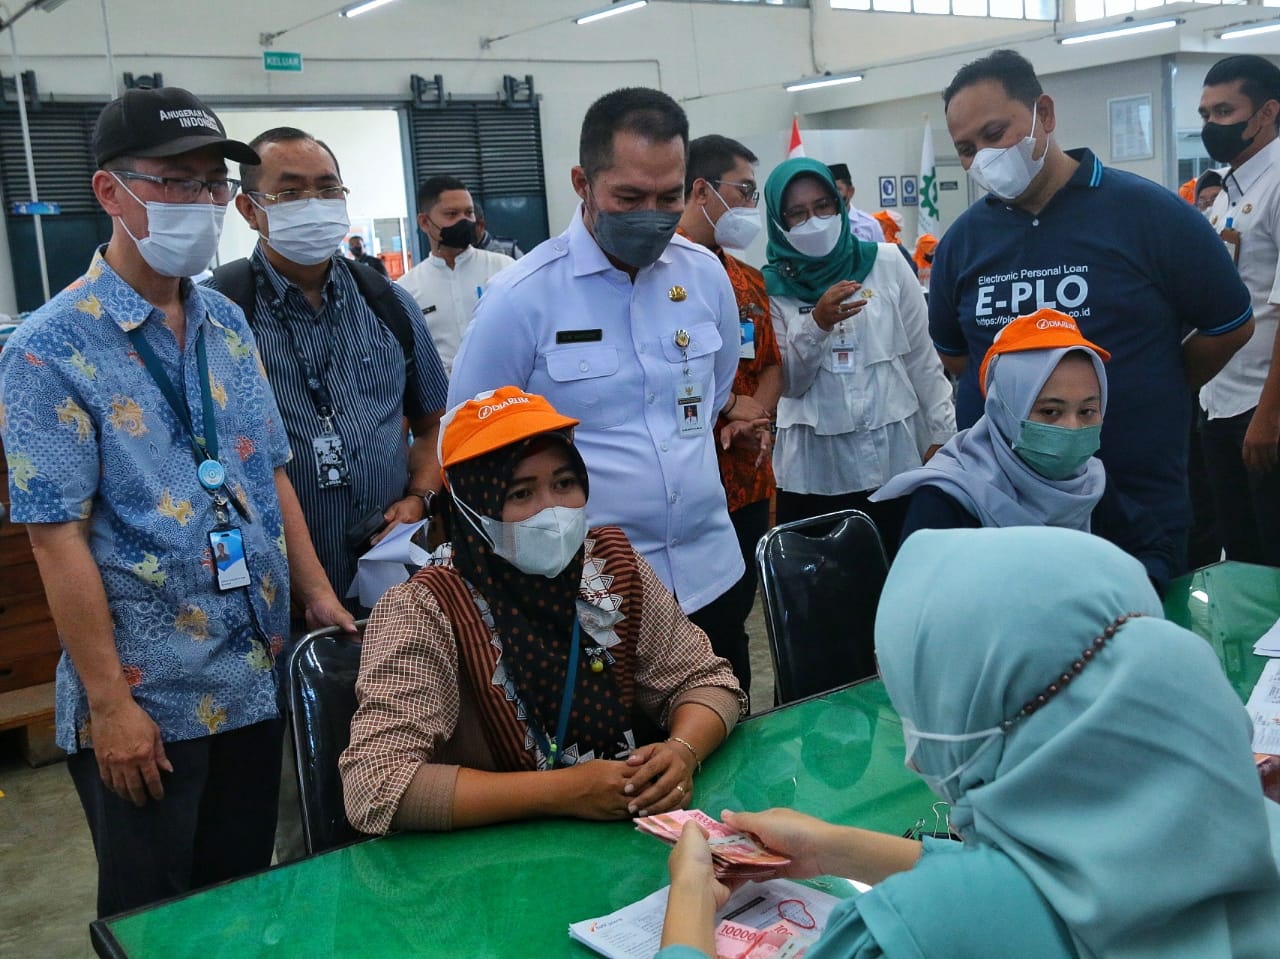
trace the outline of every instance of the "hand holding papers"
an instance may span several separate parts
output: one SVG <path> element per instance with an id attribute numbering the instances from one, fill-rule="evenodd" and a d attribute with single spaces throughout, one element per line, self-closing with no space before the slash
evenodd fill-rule
<path id="1" fill-rule="evenodd" d="M 356 576 L 347 593 L 347 597 L 358 596 L 362 606 L 372 608 L 386 590 L 409 579 L 410 567 L 417 568 L 426 563 L 429 553 L 414 541 L 414 535 L 427 524 L 427 519 L 414 523 L 396 525 L 374 546 L 359 558 Z"/>
<path id="2" fill-rule="evenodd" d="M 654 836 L 671 845 L 678 841 L 686 821 L 693 820 L 708 834 L 708 844 L 711 849 L 716 877 L 723 880 L 761 880 L 776 876 L 782 868 L 792 863 L 789 858 L 770 851 L 749 834 L 735 830 L 698 810 L 675 810 L 671 812 L 635 819 L 637 830 Z"/>

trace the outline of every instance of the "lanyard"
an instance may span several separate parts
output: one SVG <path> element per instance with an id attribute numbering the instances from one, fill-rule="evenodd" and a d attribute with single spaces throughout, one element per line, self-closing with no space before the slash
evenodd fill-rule
<path id="1" fill-rule="evenodd" d="M 331 308 L 326 302 L 323 307 L 324 314 L 328 321 L 329 333 L 323 365 L 318 370 L 302 349 L 285 308 L 260 272 L 255 270 L 257 284 L 264 297 L 273 316 L 286 333 L 317 415 L 328 428 L 335 410 L 334 403 L 325 381 L 332 363 L 335 334 Z"/>
<path id="2" fill-rule="evenodd" d="M 196 346 L 205 437 L 198 437 L 184 396 L 180 393 L 143 334 L 141 326 L 129 330 L 127 335 L 148 372 L 182 426 L 187 432 L 202 485 L 206 485 L 200 468 L 207 462 L 217 463 L 223 480 L 209 490 L 218 496 L 225 496 L 247 522 L 248 512 L 237 496 L 228 489 L 225 482 L 225 472 L 218 461 L 219 449 L 205 337 L 205 326 L 202 322 L 197 335 Z M 225 510 L 225 498 L 219 506 Z"/>
<path id="3" fill-rule="evenodd" d="M 555 770 L 559 757 L 559 751 L 567 732 L 568 721 L 570 715 L 579 660 L 580 646 L 580 629 L 578 620 L 575 616 L 565 685 L 556 730 L 555 738 L 548 741 L 544 733 L 539 729 L 530 712 L 530 728 L 542 742 L 543 750 L 548 757 L 548 767 Z"/>

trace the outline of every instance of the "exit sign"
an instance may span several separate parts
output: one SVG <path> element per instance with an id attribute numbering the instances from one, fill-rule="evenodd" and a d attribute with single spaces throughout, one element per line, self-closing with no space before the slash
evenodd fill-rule
<path id="1" fill-rule="evenodd" d="M 294 53 L 268 50 L 263 52 L 263 65 L 265 71 L 302 72 L 303 68 L 303 59 L 301 53 Z"/>

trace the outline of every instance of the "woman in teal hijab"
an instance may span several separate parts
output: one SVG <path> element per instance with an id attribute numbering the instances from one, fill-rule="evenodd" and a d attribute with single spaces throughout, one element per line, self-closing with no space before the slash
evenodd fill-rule
<path id="1" fill-rule="evenodd" d="M 886 583 L 875 628 L 882 678 L 903 723 L 908 762 L 952 808 L 950 820 L 965 842 L 926 839 L 924 845 L 863 830 L 833 826 L 788 810 L 724 816 L 793 859 L 792 875 L 842 874 L 874 883 L 871 891 L 838 907 L 808 959 L 998 957 L 1148 959 L 1274 959 L 1280 949 L 1280 806 L 1263 797 L 1250 750 L 1251 724 L 1207 642 L 1167 621 L 1141 564 L 1104 540 L 1072 529 L 1026 528 L 920 531 L 905 543 Z M 688 827 L 671 858 L 672 888 L 662 959 L 697 956 L 711 927 L 711 911 L 728 891 L 714 880 L 701 832 Z"/>
<path id="2" fill-rule="evenodd" d="M 763 268 L 776 334 L 783 353 L 786 387 L 779 403 L 774 467 L 778 482 L 777 519 L 782 523 L 849 508 L 864 510 L 875 520 L 891 553 L 896 544 L 905 504 L 896 502 L 870 503 L 867 496 L 895 475 L 918 466 L 955 432 L 951 391 L 929 336 L 925 301 L 914 273 L 892 245 L 858 242 L 852 233 L 844 204 L 826 165 L 800 157 L 783 163 L 772 172 L 765 186 L 769 263 Z"/>

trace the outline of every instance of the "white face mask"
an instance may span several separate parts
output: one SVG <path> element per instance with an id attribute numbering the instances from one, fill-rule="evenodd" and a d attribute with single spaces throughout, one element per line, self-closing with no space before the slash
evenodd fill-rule
<path id="1" fill-rule="evenodd" d="M 844 218 L 840 213 L 832 216 L 822 217 L 813 216 L 804 223 L 791 230 L 784 232 L 791 246 L 802 255 L 813 258 L 823 258 L 832 252 L 839 241 Z"/>
<path id="2" fill-rule="evenodd" d="M 1035 137 L 1036 111 L 1034 106 L 1032 110 L 1033 121 L 1030 135 L 1007 148 L 985 148 L 977 151 L 968 171 L 970 176 L 980 188 L 1005 200 L 1013 200 L 1025 193 L 1032 181 L 1044 166 L 1047 150 L 1037 159 L 1033 158 L 1036 145 Z"/>
<path id="3" fill-rule="evenodd" d="M 554 578 L 563 571 L 583 544 L 587 529 L 584 507 L 549 507 L 522 521 L 510 523 L 479 515 L 459 499 L 453 497 L 463 514 L 477 531 L 488 540 L 492 551 L 526 574 Z"/>
<path id="4" fill-rule="evenodd" d="M 265 242 L 279 254 L 292 262 L 302 265 L 318 265 L 333 256 L 349 231 L 350 227 L 346 201 L 342 199 L 324 199 L 313 197 L 264 207 L 256 203 L 267 215 L 269 234 Z"/>
<path id="5" fill-rule="evenodd" d="M 201 202 L 185 203 L 169 203 L 140 200 L 121 178 L 117 177 L 117 182 L 146 209 L 148 236 L 136 238 L 120 217 L 121 225 L 134 242 L 144 261 L 157 273 L 163 276 L 182 278 L 195 276 L 207 269 L 217 250 L 226 209 L 225 205 Z"/>
<path id="6" fill-rule="evenodd" d="M 725 207 L 725 212 L 713 224 L 715 240 L 718 245 L 741 250 L 747 249 L 756 238 L 762 227 L 762 218 L 758 209 L 747 207 L 730 207 L 718 192 L 713 190 L 717 198 Z M 703 206 L 703 212 L 709 223 L 713 222 Z"/>
<path id="7" fill-rule="evenodd" d="M 964 772 L 976 763 L 990 744 L 1005 735 L 1005 731 L 1001 726 L 963 734 L 950 734 L 928 733 L 918 730 L 910 720 L 903 716 L 903 731 L 906 748 L 905 765 L 917 773 L 935 795 L 953 805 L 959 800 L 958 781 Z M 979 739 L 986 740 L 967 760 L 947 775 L 929 774 L 922 772 L 911 763 L 920 741 L 955 742 L 965 742 Z"/>

